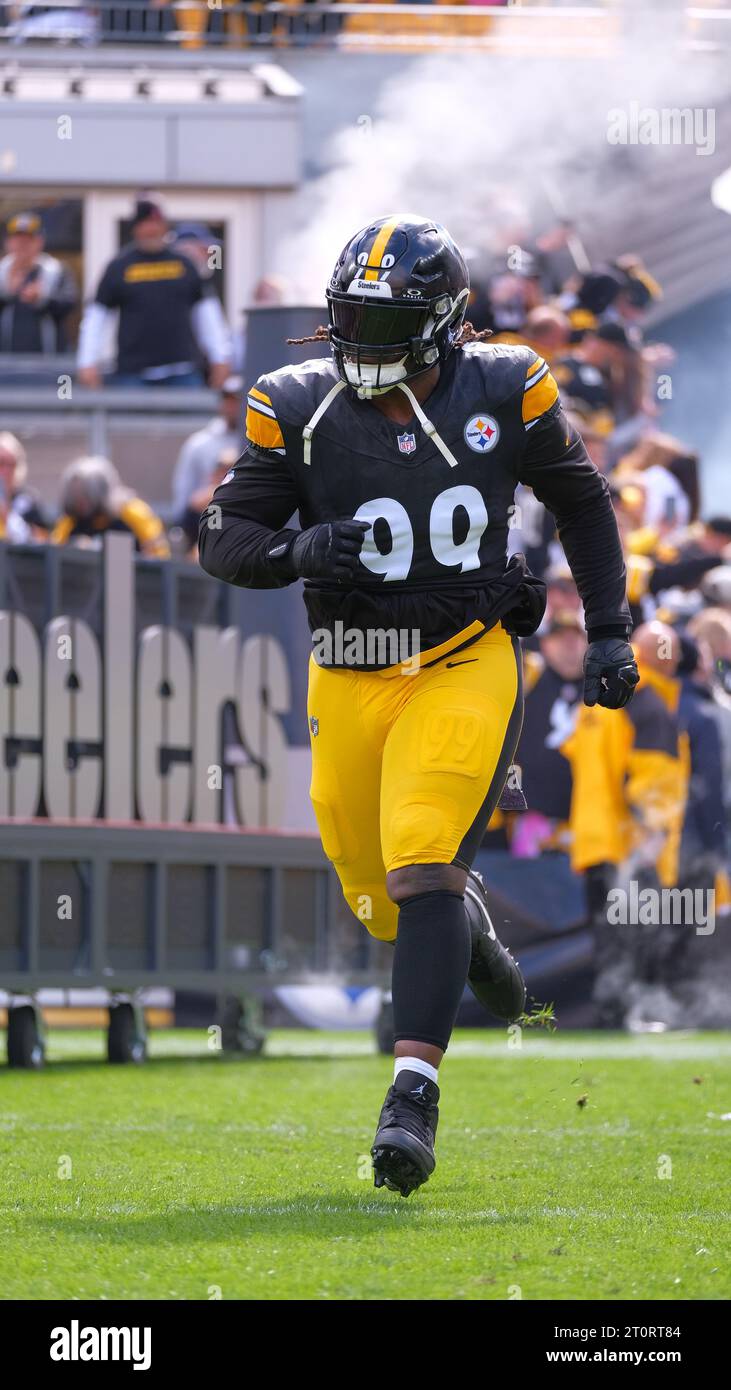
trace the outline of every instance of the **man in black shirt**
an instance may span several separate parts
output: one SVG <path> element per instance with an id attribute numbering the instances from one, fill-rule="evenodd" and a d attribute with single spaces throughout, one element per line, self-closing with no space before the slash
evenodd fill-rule
<path id="1" fill-rule="evenodd" d="M 113 311 L 119 310 L 117 368 L 110 384 L 199 386 L 205 384 L 197 365 L 197 342 L 210 362 L 210 385 L 219 387 L 230 371 L 230 341 L 217 302 L 209 293 L 191 260 L 168 244 L 168 221 L 158 204 L 146 198 L 137 203 L 133 220 L 133 241 L 111 260 L 103 274 L 93 303 L 86 308 L 80 331 L 77 379 L 84 385 L 98 388 L 102 381 L 99 363 L 103 353 L 105 335 Z"/>

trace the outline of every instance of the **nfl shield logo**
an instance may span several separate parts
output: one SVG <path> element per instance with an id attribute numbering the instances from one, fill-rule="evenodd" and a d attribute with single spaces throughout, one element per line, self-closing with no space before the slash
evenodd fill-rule
<path id="1" fill-rule="evenodd" d="M 412 433 L 404 433 L 397 437 L 399 451 L 404 454 L 409 454 L 415 451 L 416 445 L 415 435 Z"/>
<path id="2" fill-rule="evenodd" d="M 313 737 L 318 735 L 319 731 L 319 719 L 310 715 L 309 722 L 310 727 Z"/>

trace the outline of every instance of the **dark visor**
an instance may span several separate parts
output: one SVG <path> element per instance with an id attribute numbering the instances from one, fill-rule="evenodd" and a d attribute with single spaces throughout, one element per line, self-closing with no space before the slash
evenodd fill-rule
<path id="1" fill-rule="evenodd" d="M 330 302 L 331 323 L 336 337 L 345 342 L 365 347 L 369 346 L 380 347 L 406 343 L 413 337 L 420 337 L 429 313 L 428 306 L 421 304 L 417 306 L 393 304 L 386 301 L 365 303 L 357 299 L 342 300 L 331 297 Z"/>

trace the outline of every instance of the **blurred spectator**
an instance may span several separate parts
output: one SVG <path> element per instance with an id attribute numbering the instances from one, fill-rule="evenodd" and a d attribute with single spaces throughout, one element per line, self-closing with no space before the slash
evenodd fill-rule
<path id="1" fill-rule="evenodd" d="M 567 417 L 571 423 L 581 435 L 590 457 L 601 473 L 607 473 L 609 464 L 606 436 L 590 419 L 584 419 L 581 414 L 571 410 L 567 410 Z"/>
<path id="2" fill-rule="evenodd" d="M 136 549 L 140 554 L 157 558 L 169 558 L 169 548 L 162 523 L 150 506 L 122 484 L 117 470 L 111 461 L 103 457 L 91 456 L 76 459 L 65 469 L 61 479 L 61 515 L 51 534 L 52 543 L 63 545 L 71 544 L 88 545 L 99 544 L 104 534 L 110 531 L 121 531 L 134 535 Z"/>
<path id="3" fill-rule="evenodd" d="M 56 353 L 65 349 L 64 322 L 79 299 L 76 286 L 68 268 L 59 260 L 45 252 L 41 220 L 37 213 L 27 212 L 13 215 L 7 223 L 5 242 L 6 255 L 0 260 L 0 351 L 18 353 Z"/>
<path id="4" fill-rule="evenodd" d="M 573 786 L 570 822 L 572 868 L 586 877 L 589 909 L 595 940 L 595 998 L 604 1025 L 621 1024 L 640 987 L 662 978 L 669 967 L 667 938 L 660 927 L 645 933 L 640 925 L 617 925 L 607 917 L 607 893 L 617 885 L 672 886 L 677 882 L 679 849 L 687 795 L 688 761 L 678 722 L 680 644 L 676 633 L 664 624 L 654 622 L 640 627 L 632 640 L 642 679 L 632 701 L 621 712 L 579 705 L 575 728 L 562 747 L 570 762 Z"/>
<path id="5" fill-rule="evenodd" d="M 84 44 L 92 44 L 99 34 L 99 13 L 97 8 L 68 8 L 36 4 L 29 0 L 21 0 L 21 2 L 7 7 L 13 17 L 13 22 L 8 27 L 8 31 L 14 42 L 22 42 L 27 39 L 40 40 L 78 41 Z"/>
<path id="6" fill-rule="evenodd" d="M 633 347 L 638 348 L 642 345 L 641 327 L 652 304 L 662 297 L 661 288 L 644 266 L 639 257 L 630 253 L 620 257 L 615 261 L 595 267 L 566 287 L 558 301 L 571 320 L 574 337 L 578 340 L 588 331 L 596 328 L 600 321 L 619 323 L 624 327 Z"/>
<path id="7" fill-rule="evenodd" d="M 555 306 L 542 304 L 529 311 L 525 321 L 524 332 L 524 341 L 552 365 L 556 358 L 567 351 L 570 339 L 570 326 L 568 318 Z"/>
<path id="8" fill-rule="evenodd" d="M 636 625 L 652 617 L 657 603 L 674 613 L 673 621 L 691 616 L 703 605 L 703 591 L 710 571 L 722 569 L 731 557 L 731 519 L 717 517 L 706 523 L 697 523 L 677 535 L 675 542 L 664 540 L 657 528 L 638 526 L 645 504 L 645 494 L 638 482 L 631 480 L 620 488 L 612 483 L 610 491 L 624 548 L 627 571 L 627 589 L 633 621 Z"/>
<path id="9" fill-rule="evenodd" d="M 110 384 L 129 386 L 159 385 L 180 386 L 203 386 L 203 376 L 195 365 L 197 344 L 210 364 L 210 385 L 218 387 L 230 371 L 231 341 L 217 298 L 207 293 L 198 271 L 189 258 L 169 246 L 169 225 L 161 206 L 149 197 L 138 199 L 132 221 L 133 240 L 108 265 L 102 276 L 94 302 L 87 306 L 81 323 L 78 359 L 78 380 L 85 386 L 98 387 L 103 383 L 99 365 L 103 355 L 105 339 L 114 310 L 119 310 L 117 369 Z"/>
<path id="10" fill-rule="evenodd" d="M 679 708 L 680 725 L 688 735 L 690 758 L 690 784 L 681 844 L 680 880 L 688 886 L 712 888 L 719 873 L 725 869 L 727 846 L 727 809 L 724 785 L 723 754 L 720 713 L 712 692 L 712 658 L 707 643 L 696 644 L 690 637 L 681 637 L 681 659 L 679 670 L 681 689 Z"/>
<path id="11" fill-rule="evenodd" d="M 489 328 L 504 341 L 512 341 L 507 335 L 518 335 L 511 339 L 516 342 L 522 341 L 521 335 L 529 312 L 542 303 L 544 297 L 539 266 L 534 256 L 529 252 L 516 247 L 516 262 L 513 266 L 509 260 L 507 266 L 492 277 L 489 284 L 489 305 L 484 326 Z"/>
<path id="12" fill-rule="evenodd" d="M 224 29 L 229 43 L 239 46 L 244 42 L 249 32 L 249 17 L 238 9 L 232 11 L 232 7 L 245 4 L 247 0 L 222 0 L 223 10 L 220 3 L 193 6 L 185 3 L 176 3 L 172 0 L 151 0 L 159 8 L 170 7 L 174 13 L 176 26 L 180 34 L 180 47 L 184 49 L 197 49 L 203 47 L 212 32 L 211 22 L 217 18 L 219 23 L 213 26 L 214 37 Z M 266 10 L 266 5 L 262 5 L 262 10 Z"/>
<path id="13" fill-rule="evenodd" d="M 723 608 L 710 607 L 695 615 L 687 624 L 687 636 L 695 642 L 703 656 L 703 669 L 714 704 L 719 714 L 723 756 L 724 785 L 731 788 L 731 614 Z"/>
<path id="14" fill-rule="evenodd" d="M 731 610 L 731 547 L 729 553 L 725 555 L 723 563 L 715 567 L 705 575 L 700 587 L 703 600 L 710 605 L 717 605 Z"/>
<path id="15" fill-rule="evenodd" d="M 634 413 L 640 405 L 640 370 L 636 355 L 631 348 L 624 329 L 618 323 L 601 324 L 585 333 L 577 345 L 553 364 L 553 373 L 566 403 L 574 409 L 583 408 L 596 432 L 605 434 L 612 430 L 616 421 Z"/>
<path id="16" fill-rule="evenodd" d="M 510 555 L 519 552 L 525 555 L 530 570 L 535 574 L 542 576 L 548 562 L 549 551 L 556 533 L 555 520 L 529 487 L 519 483 L 515 493 L 508 534 L 508 551 Z"/>
<path id="17" fill-rule="evenodd" d="M 171 541 L 178 543 L 178 531 L 180 534 L 180 548 L 186 557 L 197 562 L 199 528 L 201 515 L 208 505 L 215 490 L 234 466 L 241 452 L 237 449 L 225 448 L 220 454 L 206 482 L 199 486 L 190 496 L 177 525 L 171 532 Z"/>
<path id="18" fill-rule="evenodd" d="M 267 305 L 281 305 L 292 299 L 292 287 L 285 277 L 274 273 L 268 273 L 261 277 L 254 288 L 250 302 L 249 309 Z M 234 345 L 233 358 L 236 371 L 245 375 L 245 362 L 247 342 L 247 323 L 249 310 L 245 310 L 241 325 L 234 335 Z"/>
<path id="19" fill-rule="evenodd" d="M 183 444 L 176 465 L 173 478 L 173 514 L 179 525 L 189 505 L 192 495 L 207 484 L 224 450 L 232 451 L 237 458 L 242 451 L 244 439 L 243 426 L 243 379 L 237 376 L 230 376 L 223 383 L 220 396 L 219 414 L 211 419 L 206 426 L 192 434 Z"/>
<path id="20" fill-rule="evenodd" d="M 26 487 L 27 459 L 22 443 L 10 432 L 0 432 L 0 538 L 15 543 L 25 543 L 47 539 L 49 527 L 38 497 Z"/>
<path id="21" fill-rule="evenodd" d="M 522 784 L 529 810 L 518 817 L 511 843 L 511 853 L 523 857 L 534 857 L 547 850 L 567 848 L 572 785 L 570 765 L 560 749 L 572 730 L 583 687 L 583 660 L 586 649 L 586 636 L 579 613 L 574 608 L 555 612 L 540 639 L 540 652 L 525 652 L 524 664 L 525 710 L 522 732 L 515 760 L 522 770 Z"/>
<path id="22" fill-rule="evenodd" d="M 267 273 L 260 278 L 254 289 L 251 301 L 253 305 L 277 305 L 285 303 L 290 290 L 290 285 L 285 277 L 275 273 Z"/>
<path id="23" fill-rule="evenodd" d="M 710 657 L 710 675 L 712 688 L 716 694 L 721 694 L 731 700 L 731 612 L 721 607 L 712 607 L 704 609 L 690 620 L 687 627 L 688 635 L 700 645 L 706 644 Z"/>
<path id="24" fill-rule="evenodd" d="M 618 463 L 614 475 L 615 480 L 619 481 L 632 474 L 642 486 L 645 493 L 644 524 L 666 533 L 686 525 L 697 516 L 699 504 L 698 457 L 672 436 L 650 431 L 645 434 L 630 451 L 624 454 Z"/>
<path id="25" fill-rule="evenodd" d="M 544 625 L 548 627 L 556 612 L 570 610 L 581 613 L 581 602 L 574 578 L 565 557 L 552 563 L 547 569 L 544 576 L 547 587 L 547 601 Z"/>
<path id="26" fill-rule="evenodd" d="M 185 253 L 194 262 L 202 280 L 206 281 L 212 279 L 217 268 L 216 262 L 222 245 L 205 223 L 183 223 L 176 229 L 171 243 Z"/>
<path id="27" fill-rule="evenodd" d="M 202 223 L 184 223 L 176 230 L 172 244 L 181 250 L 193 263 L 197 269 L 209 300 L 207 310 L 213 325 L 214 319 L 218 319 L 217 340 L 228 343 L 228 364 L 233 360 L 233 343 L 222 304 L 214 284 L 214 277 L 221 264 L 222 246 L 209 227 Z M 199 345 L 195 363 L 202 368 L 207 378 L 211 377 L 210 366 Z"/>
<path id="28" fill-rule="evenodd" d="M 662 299 L 662 291 L 656 280 L 650 275 L 640 257 L 632 253 L 619 256 L 613 267 L 618 274 L 619 282 L 619 290 L 607 309 L 605 317 L 609 320 L 613 319 L 624 325 L 636 346 L 641 341 L 640 330 L 652 305 Z"/>

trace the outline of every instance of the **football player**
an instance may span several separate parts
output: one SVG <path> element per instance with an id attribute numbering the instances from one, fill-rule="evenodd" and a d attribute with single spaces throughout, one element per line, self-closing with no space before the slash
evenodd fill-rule
<path id="1" fill-rule="evenodd" d="M 312 754 L 311 796 L 325 851 L 337 870 L 347 902 L 377 938 L 394 942 L 392 981 L 396 1074 L 383 1106 L 372 1150 L 375 1182 L 408 1195 L 433 1172 L 439 1093 L 437 1078 L 466 982 L 496 1016 L 513 1021 L 524 1009 L 525 989 L 519 969 L 491 926 L 482 882 L 470 867 L 511 768 L 522 720 L 521 663 L 517 637 L 537 629 L 545 603 L 545 588 L 506 547 L 516 485 L 522 481 L 552 511 L 584 605 L 588 639 L 584 699 L 614 708 L 626 703 L 638 678 L 631 647 L 622 550 L 607 487 L 560 408 L 558 390 L 543 359 L 528 347 L 484 344 L 464 321 L 470 283 L 462 255 L 444 227 L 416 215 L 381 217 L 355 235 L 340 253 L 327 289 L 330 355 L 260 377 L 248 396 L 247 447 L 200 520 L 200 559 L 208 573 L 239 586 L 276 588 L 304 578 L 304 597 L 313 638 L 308 704 Z M 286 525 L 296 511 L 301 529 Z"/>

